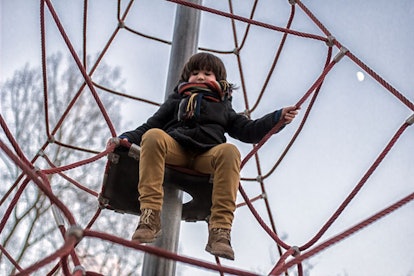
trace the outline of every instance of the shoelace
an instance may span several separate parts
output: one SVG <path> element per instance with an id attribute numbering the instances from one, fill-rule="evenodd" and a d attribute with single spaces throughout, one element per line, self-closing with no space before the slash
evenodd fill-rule
<path id="1" fill-rule="evenodd" d="M 217 228 L 213 228 L 215 229 L 212 229 L 212 232 L 218 235 L 219 238 L 217 239 L 219 240 L 223 239 L 227 241 L 228 242 L 230 242 L 230 231 L 226 229 Z"/>
<path id="2" fill-rule="evenodd" d="M 153 211 L 150 209 L 144 209 L 143 213 L 141 215 L 141 222 L 144 224 L 148 224 L 146 225 L 150 224 L 151 218 L 152 213 L 153 215 Z"/>

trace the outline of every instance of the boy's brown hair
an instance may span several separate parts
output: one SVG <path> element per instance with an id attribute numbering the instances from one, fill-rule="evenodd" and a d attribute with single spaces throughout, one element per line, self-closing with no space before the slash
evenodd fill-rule
<path id="1" fill-rule="evenodd" d="M 217 82 L 218 81 L 226 80 L 227 76 L 226 71 L 224 64 L 221 59 L 214 55 L 209 53 L 198 53 L 192 56 L 185 65 L 183 69 L 181 74 L 180 81 L 187 82 L 193 70 L 206 70 L 211 71 L 215 74 Z"/>

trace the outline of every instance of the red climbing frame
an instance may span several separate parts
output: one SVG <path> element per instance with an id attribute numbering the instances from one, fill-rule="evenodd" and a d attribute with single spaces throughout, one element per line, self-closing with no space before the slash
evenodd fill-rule
<path id="1" fill-rule="evenodd" d="M 102 51 L 96 62 L 88 72 L 75 50 L 50 0 L 40 1 L 40 20 L 45 102 L 47 99 L 47 90 L 45 10 L 50 13 L 66 45 L 85 80 L 85 84 L 81 87 L 53 130 L 49 129 L 47 104 L 45 105 L 47 140 L 37 155 L 31 161 L 21 150 L 2 115 L 0 115 L 0 124 L 12 148 L 0 139 L 0 148 L 22 171 L 21 175 L 2 198 L 0 204 L 4 204 L 8 198 L 12 198 L 0 222 L 0 234 L 4 229 L 5 225 L 23 192 L 31 182 L 44 192 L 71 225 L 67 230 L 62 224 L 58 226 L 65 238 L 63 246 L 51 255 L 43 257 L 30 266 L 22 269 L 5 247 L 0 246 L 0 250 L 15 267 L 19 271 L 17 275 L 27 275 L 56 260 L 60 260 L 51 273 L 60 267 L 65 275 L 100 275 L 91 271 L 84 272 L 75 249 L 81 238 L 96 238 L 177 261 L 225 273 L 240 275 L 257 275 L 254 273 L 221 265 L 217 258 L 217 264 L 206 262 L 172 253 L 161 249 L 131 242 L 109 234 L 91 230 L 91 227 L 99 216 L 101 209 L 97 210 L 87 226 L 83 229 L 76 226 L 76 221 L 70 211 L 52 191 L 47 175 L 58 174 L 66 178 L 73 184 L 93 196 L 98 197 L 101 207 L 139 215 L 136 186 L 138 175 L 137 169 L 138 161 L 128 157 L 128 152 L 112 143 L 105 150 L 88 159 L 58 167 L 40 153 L 52 143 L 64 146 L 69 146 L 55 140 L 54 136 L 61 126 L 77 98 L 88 85 L 112 135 L 116 138 L 116 131 L 95 89 L 97 87 L 128 98 L 157 105 L 153 102 L 128 95 L 102 87 L 92 81 L 93 73 L 120 31 L 124 30 L 169 45 L 168 41 L 142 34 L 128 27 L 125 22 L 134 0 L 129 1 L 122 15 L 120 0 L 118 4 L 118 26 Z M 295 104 L 299 108 L 310 99 L 302 121 L 291 141 L 275 165 L 279 164 L 299 135 L 327 74 L 344 58 L 348 58 L 357 65 L 413 112 L 414 104 L 341 44 L 300 0 L 291 1 L 291 14 L 285 28 L 253 20 L 254 7 L 250 18 L 239 16 L 233 13 L 230 4 L 230 12 L 224 12 L 208 7 L 181 0 L 168 0 L 169 2 L 187 6 L 220 16 L 279 32 L 284 34 L 267 79 L 257 101 L 261 99 L 266 86 L 285 43 L 287 36 L 299 36 L 327 44 L 327 55 L 325 65 L 321 73 L 311 86 Z M 248 207 L 261 226 L 275 242 L 279 248 L 280 258 L 268 275 L 280 275 L 296 264 L 300 276 L 303 272 L 301 262 L 394 211 L 414 199 L 414 193 L 410 194 L 343 232 L 314 246 L 358 193 L 401 136 L 414 122 L 414 116 L 410 116 L 396 132 L 377 158 L 337 209 L 315 235 L 307 242 L 301 246 L 287 244 L 278 236 L 267 198 L 260 196 L 249 198 L 241 184 L 240 193 Z M 211 201 L 203 201 L 211 191 L 210 177 L 205 175 L 197 175 L 179 168 L 167 167 L 165 178 L 180 178 L 180 188 L 192 195 L 194 200 L 184 206 L 182 219 L 192 221 L 205 220 L 208 214 Z M 65 171 L 93 162 L 108 155 L 109 157 L 102 193 L 90 190 L 74 180 L 64 175 Z M 297 6 L 315 23 L 323 34 L 319 35 L 295 31 L 290 28 Z M 247 163 L 279 128 L 279 124 L 243 158 L 242 167 Z M 265 200 L 271 226 L 267 225 L 253 205 L 253 201 L 259 199 Z M 33 163 L 40 157 L 44 157 L 51 167 L 44 169 L 35 169 Z M 243 46 L 235 41 L 236 49 L 222 54 L 234 54 L 241 65 L 240 52 Z M 119 201 L 116 190 L 120 187 L 128 187 L 119 194 L 123 199 L 128 198 L 127 202 Z M 69 273 L 68 261 L 69 255 L 75 270 Z M 267 194 L 262 180 L 267 177 L 263 176 L 259 181 L 262 188 L 262 194 Z M 257 104 L 251 108 L 246 104 L 247 116 L 256 108 Z M 192 190 L 193 185 L 186 186 L 186 183 L 199 183 L 197 190 Z M 85 0 L 85 23 L 87 15 L 87 0 Z M 337 53 L 332 59 L 332 53 L 335 49 Z M 212 49 L 202 49 L 206 51 L 217 52 Z M 245 86 L 242 73 L 242 88 Z M 83 31 L 86 35 L 86 23 Z M 288 261 L 289 256 L 295 257 Z"/>

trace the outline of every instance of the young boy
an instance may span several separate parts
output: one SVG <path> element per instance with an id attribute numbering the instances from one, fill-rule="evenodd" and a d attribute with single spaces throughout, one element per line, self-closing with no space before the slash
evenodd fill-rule
<path id="1" fill-rule="evenodd" d="M 123 133 L 119 137 L 141 146 L 138 189 L 141 212 L 140 220 L 132 239 L 144 243 L 153 242 L 161 233 L 160 214 L 163 202 L 163 180 L 165 164 L 187 167 L 202 173 L 214 175 L 213 185 L 211 215 L 209 221 L 209 235 L 206 250 L 216 256 L 234 260 L 234 252 L 231 246 L 230 233 L 236 207 L 236 199 L 240 177 L 241 156 L 236 146 L 226 143 L 225 133 L 243 142 L 252 143 L 258 143 L 280 119 L 286 124 L 290 123 L 298 113 L 296 107 L 292 106 L 273 112 L 255 120 L 248 119 L 246 116 L 236 113 L 231 106 L 231 93 L 234 86 L 227 82 L 226 68 L 220 58 L 208 53 L 199 53 L 192 56 L 185 65 L 182 71 L 180 82 L 174 91 L 155 113 L 145 123 L 134 130 Z"/>

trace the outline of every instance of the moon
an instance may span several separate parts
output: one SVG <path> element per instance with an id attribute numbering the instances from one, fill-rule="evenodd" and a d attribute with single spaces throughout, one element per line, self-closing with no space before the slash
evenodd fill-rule
<path id="1" fill-rule="evenodd" d="M 365 76 L 363 73 L 364 72 L 358 71 L 356 74 L 357 79 L 360 83 L 361 82 L 364 80 Z"/>

